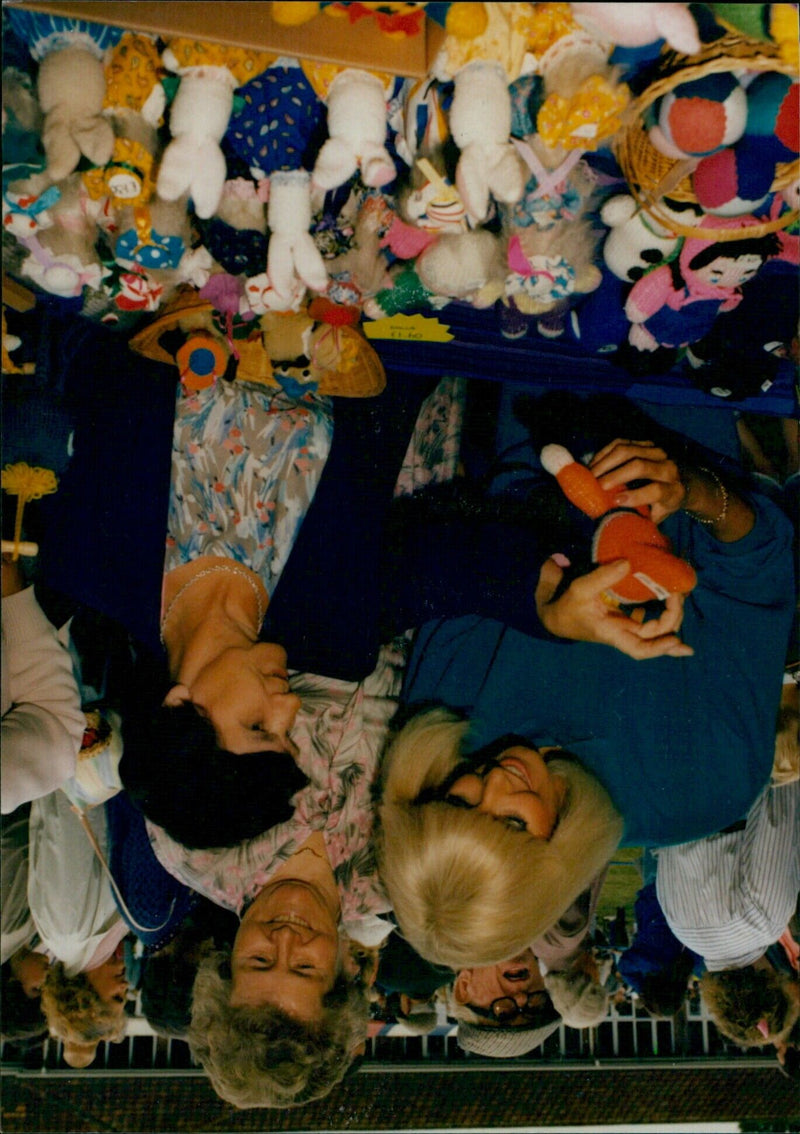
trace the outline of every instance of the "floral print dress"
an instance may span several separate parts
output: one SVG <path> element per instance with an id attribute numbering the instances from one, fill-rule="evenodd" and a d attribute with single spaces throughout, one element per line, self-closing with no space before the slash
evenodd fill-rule
<path id="1" fill-rule="evenodd" d="M 184 563 L 210 554 L 236 560 L 258 574 L 271 597 L 320 480 L 332 439 L 332 412 L 330 399 L 310 394 L 298 400 L 255 384 L 238 382 L 222 382 L 188 396 L 178 393 L 173 439 L 172 474 L 165 561 L 165 573 Z"/>

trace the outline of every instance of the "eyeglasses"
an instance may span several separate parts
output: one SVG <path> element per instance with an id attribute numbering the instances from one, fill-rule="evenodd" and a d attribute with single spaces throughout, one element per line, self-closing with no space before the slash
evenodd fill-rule
<path id="1" fill-rule="evenodd" d="M 509 996 L 496 999 L 486 1008 L 472 1004 L 467 1005 L 476 1015 L 501 1023 L 507 1023 L 519 1016 L 523 1016 L 526 1020 L 539 1021 L 552 1008 L 548 992 L 540 990 L 528 992 L 524 1005 L 520 1006 L 514 998 Z M 547 1022 L 542 1019 L 542 1023 Z"/>

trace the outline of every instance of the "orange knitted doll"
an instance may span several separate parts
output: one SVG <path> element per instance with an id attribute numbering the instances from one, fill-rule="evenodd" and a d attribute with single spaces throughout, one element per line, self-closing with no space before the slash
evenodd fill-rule
<path id="1" fill-rule="evenodd" d="M 627 558 L 630 564 L 630 573 L 607 594 L 617 603 L 638 604 L 657 599 L 664 599 L 671 593 L 688 594 L 696 584 L 696 574 L 689 564 L 672 553 L 670 543 L 650 517 L 648 505 L 635 510 L 620 508 L 615 505 L 615 498 L 620 490 L 618 485 L 613 493 L 605 491 L 589 468 L 577 462 L 564 446 L 549 444 L 542 449 L 541 458 L 542 466 L 556 478 L 567 499 L 592 519 L 598 520 L 591 549 L 593 562 L 601 565 Z"/>

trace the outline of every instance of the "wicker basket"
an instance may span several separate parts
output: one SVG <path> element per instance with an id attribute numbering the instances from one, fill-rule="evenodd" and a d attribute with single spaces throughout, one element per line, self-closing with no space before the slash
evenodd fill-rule
<path id="1" fill-rule="evenodd" d="M 664 51 L 658 60 L 656 76 L 640 97 L 629 105 L 622 126 L 614 140 L 614 151 L 631 193 L 645 211 L 669 230 L 683 236 L 697 236 L 698 226 L 679 225 L 660 206 L 664 197 L 683 202 L 696 202 L 691 176 L 697 162 L 691 159 L 676 161 L 660 153 L 651 143 L 645 125 L 645 113 L 655 101 L 681 84 L 715 73 L 734 71 L 764 72 L 773 70 L 796 78 L 796 69 L 781 58 L 777 46 L 767 41 L 753 40 L 731 29 L 726 34 L 694 55 L 686 56 L 671 50 Z M 800 176 L 800 163 L 796 160 L 777 166 L 771 189 L 775 192 L 785 189 Z M 748 235 L 758 236 L 788 227 L 800 214 L 795 209 L 779 217 L 748 228 Z M 741 228 L 714 229 L 714 239 L 720 241 L 732 240 L 741 238 Z"/>

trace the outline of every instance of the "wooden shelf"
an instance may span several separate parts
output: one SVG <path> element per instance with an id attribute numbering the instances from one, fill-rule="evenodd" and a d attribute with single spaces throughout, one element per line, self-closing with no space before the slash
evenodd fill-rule
<path id="1" fill-rule="evenodd" d="M 305 24 L 295 27 L 281 26 L 271 18 L 271 3 L 267 0 L 238 0 L 234 3 L 190 0 L 82 0 L 22 0 L 16 7 L 87 20 L 155 34 L 167 39 L 181 35 L 219 43 L 276 52 L 275 54 L 365 68 L 375 68 L 401 76 L 425 77 L 444 39 L 444 29 L 427 20 L 425 30 L 417 36 L 394 38 L 380 32 L 370 18 L 351 24 L 347 18 L 334 18 L 321 13 Z"/>

